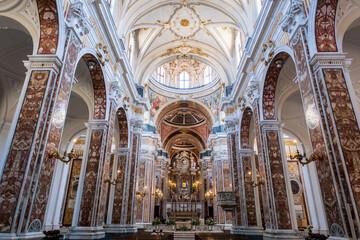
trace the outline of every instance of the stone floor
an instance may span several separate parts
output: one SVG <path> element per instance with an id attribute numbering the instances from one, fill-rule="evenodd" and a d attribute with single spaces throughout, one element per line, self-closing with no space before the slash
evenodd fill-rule
<path id="1" fill-rule="evenodd" d="M 106 239 L 113 240 L 127 240 L 131 239 L 136 240 L 172 240 L 173 238 L 170 233 L 166 233 L 165 232 L 163 236 L 155 235 L 151 235 L 151 233 L 147 232 L 139 232 L 135 234 L 131 234 L 120 237 L 108 238 Z M 231 233 L 200 233 L 198 234 L 197 235 L 197 240 L 259 240 L 263 238 L 261 238 L 254 237 L 248 238 L 242 237 L 230 234 Z"/>

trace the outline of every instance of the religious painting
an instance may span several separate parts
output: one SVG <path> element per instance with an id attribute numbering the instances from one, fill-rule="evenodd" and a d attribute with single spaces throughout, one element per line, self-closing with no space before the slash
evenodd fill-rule
<path id="1" fill-rule="evenodd" d="M 220 109 L 219 111 L 219 106 L 221 95 L 221 89 L 219 89 L 219 90 L 209 95 L 198 99 L 199 100 L 207 106 L 212 112 L 214 116 L 216 121 L 219 121 L 219 115 Z"/>
<path id="2" fill-rule="evenodd" d="M 149 90 L 149 97 L 151 108 L 150 113 L 151 121 L 154 118 L 158 110 L 165 104 L 173 99 L 173 98 L 166 97 L 158 94 L 154 92 L 150 89 Z"/>

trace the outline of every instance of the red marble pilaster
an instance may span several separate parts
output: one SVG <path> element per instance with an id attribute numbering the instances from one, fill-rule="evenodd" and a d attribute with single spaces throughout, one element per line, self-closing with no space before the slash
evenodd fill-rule
<path id="1" fill-rule="evenodd" d="M 117 177 L 118 182 L 115 186 L 114 198 L 113 203 L 113 208 L 111 220 L 111 224 L 126 224 L 123 220 L 125 216 L 124 211 L 124 201 L 126 197 L 124 198 L 125 191 L 126 185 L 125 183 L 127 174 L 127 163 L 129 158 L 128 155 L 128 149 L 127 151 L 129 141 L 128 136 L 128 122 L 126 114 L 124 108 L 119 108 L 117 112 L 117 116 L 119 129 L 119 144 L 117 164 L 116 170 L 121 172 Z"/>
<path id="2" fill-rule="evenodd" d="M 42 168 L 39 167 L 37 173 L 38 179 L 38 184 L 33 185 L 30 201 L 33 205 L 29 205 L 24 217 L 29 219 L 28 223 L 32 222 L 36 219 L 43 221 L 49 196 L 50 188 L 52 181 L 53 172 L 56 159 L 48 159 L 48 153 L 52 151 L 57 151 L 59 146 L 65 121 L 65 117 L 71 92 L 73 77 L 75 70 L 77 57 L 80 46 L 74 38 L 71 32 L 69 32 L 68 41 L 66 52 L 64 59 L 65 59 L 61 74 L 56 84 L 59 89 L 53 97 L 53 104 L 49 115 L 53 114 L 53 117 L 47 119 L 46 128 L 46 134 L 48 137 L 43 139 L 42 149 L 34 151 L 32 157 L 33 159 L 42 162 Z M 29 226 L 22 226 L 26 228 Z"/>
<path id="3" fill-rule="evenodd" d="M 126 225 L 130 225 L 134 224 L 134 217 L 133 212 L 135 204 L 134 205 L 135 198 L 136 184 L 136 167 L 138 163 L 140 155 L 141 140 L 141 136 L 139 133 L 133 132 L 132 133 L 131 152 L 128 166 L 130 170 L 130 174 L 128 179 L 129 181 L 127 191 L 129 193 L 127 197 L 126 216 Z"/>
<path id="4" fill-rule="evenodd" d="M 101 171 L 104 160 L 104 153 L 106 142 L 107 131 L 106 127 L 98 128 L 93 128 L 90 126 L 91 130 L 88 148 L 88 152 L 87 159 L 85 159 L 85 174 L 84 178 L 83 191 L 81 197 L 80 211 L 79 213 L 78 226 L 88 226 L 86 227 L 94 226 L 98 226 L 97 219 L 98 215 L 96 210 L 98 209 L 97 195 L 103 183 L 102 177 L 97 177 L 102 175 Z"/>
<path id="5" fill-rule="evenodd" d="M 250 125 L 253 113 L 249 107 L 244 110 L 241 122 L 240 133 L 240 144 L 242 151 L 240 151 L 240 157 L 243 168 L 242 175 L 244 179 L 243 182 L 244 193 L 246 208 L 246 220 L 244 223 L 245 226 L 257 226 L 257 218 L 255 202 L 255 193 L 253 187 L 251 183 L 253 179 L 252 175 L 257 173 L 253 173 L 252 166 L 251 155 L 249 155 L 250 151 Z"/>
<path id="6" fill-rule="evenodd" d="M 269 188 L 271 189 L 272 195 L 271 193 L 272 198 L 270 202 L 274 204 L 271 210 L 272 219 L 274 220 L 273 229 L 292 229 L 290 214 L 290 210 L 286 186 L 284 166 L 282 157 L 281 148 L 281 144 L 278 130 L 263 129 L 266 145 L 266 151 L 265 158 L 267 171 L 270 181 L 267 183 Z"/>
<path id="7" fill-rule="evenodd" d="M 242 171 L 238 156 L 237 157 L 238 149 L 238 145 L 236 140 L 238 137 L 238 133 L 232 132 L 227 133 L 227 137 L 228 151 L 230 162 L 231 160 L 233 171 L 233 189 L 235 192 L 236 199 L 235 216 L 235 226 L 239 226 L 243 225 L 243 216 L 242 211 L 244 211 L 243 206 L 244 205 L 241 200 L 242 200 L 243 192 L 241 174 Z"/>
<path id="8" fill-rule="evenodd" d="M 263 142 L 262 142 L 264 138 L 263 139 L 262 133 L 260 130 L 259 108 L 258 101 L 256 99 L 253 105 L 255 106 L 253 111 L 255 130 L 256 139 L 258 152 L 259 172 L 260 177 L 259 180 L 265 182 L 265 185 L 262 185 L 259 187 L 262 201 L 261 203 L 261 207 L 263 211 L 265 224 L 264 222 L 264 224 L 266 229 L 270 229 L 272 224 L 272 220 L 270 217 L 271 206 L 269 202 L 269 190 L 267 182 L 269 181 L 266 174 L 265 169 L 264 153 Z"/>
<path id="9" fill-rule="evenodd" d="M 309 62 L 309 53 L 307 45 L 307 41 L 304 37 L 304 30 L 300 30 L 297 41 L 294 41 L 293 47 L 296 67 L 298 72 L 299 84 L 309 133 L 314 154 L 315 153 L 323 153 L 325 160 L 329 164 L 323 164 L 323 162 L 315 162 L 323 200 L 324 204 L 328 227 L 330 229 L 333 224 L 336 224 L 342 228 L 344 228 L 343 222 L 341 216 L 343 213 L 339 205 L 344 207 L 344 203 L 341 194 L 338 194 L 335 189 L 340 189 L 338 179 L 333 174 L 336 168 L 333 156 L 327 154 L 329 148 L 326 144 L 329 142 L 324 135 L 322 125 L 324 113 L 319 106 L 320 100 L 317 94 L 317 87 L 310 69 Z"/>
<path id="10" fill-rule="evenodd" d="M 43 131 L 49 111 L 49 107 L 57 74 L 51 70 L 34 70 L 29 72 L 29 79 L 18 121 L 15 130 L 0 184 L 0 232 L 7 233 L 14 232 L 19 225 L 19 219 L 21 211 L 26 206 L 25 197 L 29 193 L 32 182 L 32 176 L 39 163 L 30 159 L 35 147 L 38 148 L 39 140 Z"/>

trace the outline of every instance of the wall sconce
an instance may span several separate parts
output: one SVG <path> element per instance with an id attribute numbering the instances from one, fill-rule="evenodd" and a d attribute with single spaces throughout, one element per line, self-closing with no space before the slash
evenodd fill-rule
<path id="1" fill-rule="evenodd" d="M 93 70 L 96 66 L 97 63 L 92 60 L 89 60 L 88 62 L 88 66 L 90 70 Z"/>
<path id="2" fill-rule="evenodd" d="M 154 195 L 155 199 L 162 199 L 163 197 L 163 193 L 160 189 L 156 189 L 155 191 L 156 192 L 151 195 Z"/>
<path id="3" fill-rule="evenodd" d="M 304 152 L 304 155 L 300 154 L 299 150 L 297 150 L 297 152 L 295 156 L 292 156 L 290 153 L 290 159 L 297 159 L 302 166 L 306 165 L 314 161 L 321 160 L 323 160 L 323 156 L 320 152 L 320 154 L 316 154 L 316 153 L 311 154 L 309 158 L 306 158 L 306 154 Z"/>
<path id="4" fill-rule="evenodd" d="M 103 181 L 106 183 L 108 183 L 112 185 L 117 185 L 115 184 L 119 182 L 119 180 L 117 176 L 116 178 L 112 180 L 108 178 L 107 178 Z M 120 174 L 120 170 L 117 170 L 117 175 Z"/>
<path id="5" fill-rule="evenodd" d="M 78 156 L 74 154 L 74 150 L 72 149 L 70 153 L 65 152 L 63 157 L 59 152 L 57 152 L 53 151 L 49 152 L 48 156 L 50 159 L 54 158 L 63 162 L 67 164 L 68 163 L 74 159 L 79 157 Z"/>
<path id="6" fill-rule="evenodd" d="M 213 190 L 210 190 L 205 193 L 205 198 L 210 200 L 211 199 L 212 199 L 217 195 L 211 191 Z"/>
<path id="7" fill-rule="evenodd" d="M 282 67 L 284 63 L 285 62 L 281 59 L 278 59 L 274 62 L 277 68 L 282 68 Z"/>
<path id="8" fill-rule="evenodd" d="M 141 201 L 148 193 L 148 189 L 146 186 L 141 189 L 143 190 L 140 190 L 140 189 L 136 191 L 136 195 L 137 195 L 139 201 Z"/>
<path id="9" fill-rule="evenodd" d="M 265 185 L 265 182 L 261 180 L 259 180 L 259 182 L 258 180 L 256 184 L 254 181 L 252 181 L 250 182 L 251 186 L 255 188 L 256 187 L 260 186 L 261 185 Z"/>

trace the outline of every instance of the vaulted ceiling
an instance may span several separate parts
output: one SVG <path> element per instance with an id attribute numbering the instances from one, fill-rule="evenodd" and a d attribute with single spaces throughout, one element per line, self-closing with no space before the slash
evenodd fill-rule
<path id="1" fill-rule="evenodd" d="M 237 67 L 243 47 L 247 39 L 252 33 L 255 24 L 256 6 L 255 2 L 260 0 L 237 0 L 145 0 L 125 0 L 118 3 L 115 19 L 119 35 L 124 41 L 131 53 L 130 59 L 132 63 L 135 80 L 142 85 L 146 83 L 152 72 L 159 66 L 174 59 L 189 58 L 195 59 L 205 62 L 216 70 L 225 83 L 231 83 L 235 79 Z"/>

